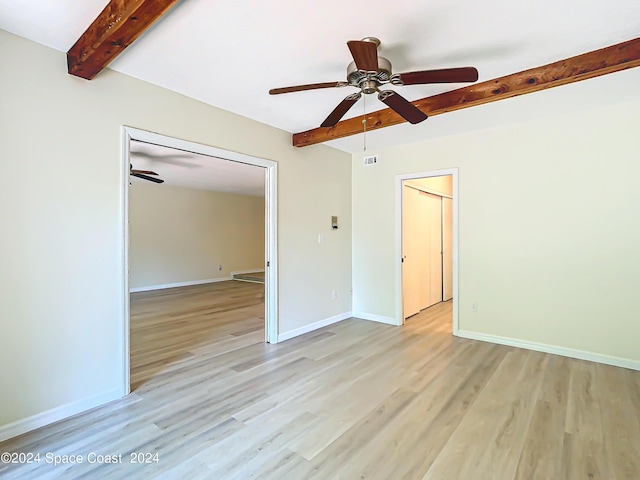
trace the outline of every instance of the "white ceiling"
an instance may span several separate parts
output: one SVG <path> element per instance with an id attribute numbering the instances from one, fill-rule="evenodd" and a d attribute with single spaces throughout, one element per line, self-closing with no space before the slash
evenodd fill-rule
<path id="1" fill-rule="evenodd" d="M 158 173 L 158 177 L 165 181 L 162 185 L 208 190 L 255 196 L 264 196 L 265 190 L 265 168 L 218 158 L 132 140 L 130 148 L 130 162 L 134 169 L 141 170 L 150 170 Z M 147 180 L 131 177 L 132 183 L 144 182 L 149 184 Z"/>
<path id="2" fill-rule="evenodd" d="M 497 0 L 490 3 L 459 0 L 437 1 L 397 0 L 393 2 L 379 0 L 359 1 L 329 0 L 314 2 L 295 0 L 217 0 L 211 2 L 188 0 L 180 3 L 112 63 L 110 68 L 290 132 L 298 132 L 317 127 L 327 115 L 353 88 L 329 89 L 270 96 L 269 88 L 309 83 L 345 80 L 347 64 L 352 61 L 345 41 L 371 35 L 382 39 L 380 54 L 391 60 L 395 72 L 464 66 L 478 67 L 481 81 L 534 67 L 637 37 L 640 32 L 640 0 L 544 0 L 521 2 Z M 104 0 L 0 0 L 0 28 L 66 52 L 108 2 Z M 521 107 L 505 117 L 501 108 L 482 106 L 432 118 L 417 126 L 405 124 L 368 133 L 367 142 L 371 149 L 508 122 L 530 118 L 530 113 Z M 463 86 L 454 85 L 398 87 L 404 96 L 413 100 Z M 329 142 L 332 146 L 350 152 L 362 151 L 362 135 Z M 366 97 L 368 111 L 382 109 L 374 94 Z M 362 99 L 350 112 L 351 116 L 363 113 L 363 104 Z M 637 81 L 640 77 L 636 72 L 625 76 L 626 81 Z M 593 89 L 600 85 L 592 81 L 586 81 Z M 479 108 L 485 115 L 470 113 Z M 537 102 L 527 102 L 535 110 Z M 454 115 L 457 121 L 445 120 Z"/>

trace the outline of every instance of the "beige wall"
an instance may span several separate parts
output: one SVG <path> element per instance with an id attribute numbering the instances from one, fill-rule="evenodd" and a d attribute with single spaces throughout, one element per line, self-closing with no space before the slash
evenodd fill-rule
<path id="1" fill-rule="evenodd" d="M 67 75 L 65 54 L 0 31 L 0 93 L 0 181 L 3 263 L 0 275 L 0 364 L 12 367 L 0 371 L 0 426 L 60 407 L 66 412 L 83 408 L 119 395 L 123 386 L 123 284 L 122 125 L 126 125 L 276 161 L 278 162 L 279 330 L 286 332 L 351 310 L 351 156 L 325 146 L 300 149 L 292 147 L 290 134 L 109 70 L 91 82 Z M 331 233 L 329 221 L 331 214 L 340 216 L 340 229 Z M 327 241 L 319 246 L 317 234 L 326 233 Z M 338 291 L 337 301 L 331 301 L 331 290 Z"/>
<path id="2" fill-rule="evenodd" d="M 374 167 L 363 167 L 360 155 L 353 155 L 353 211 L 354 311 L 395 318 L 399 307 L 396 303 L 395 208 L 395 175 L 449 168 L 459 168 L 459 326 L 462 330 L 640 361 L 640 324 L 635 307 L 640 283 L 640 105 L 636 83 L 628 82 L 629 102 L 591 109 L 577 113 L 556 114 L 540 120 L 452 136 L 379 151 L 381 162 Z M 535 94 L 537 102 L 546 102 L 546 91 Z M 478 302 L 479 312 L 471 312 L 471 303 Z M 507 100 L 517 110 L 520 99 Z M 550 116 L 554 106 L 551 101 L 547 105 Z"/>
<path id="3" fill-rule="evenodd" d="M 137 288 L 229 277 L 233 271 L 264 269 L 265 250 L 264 237 L 265 220 L 264 197 L 251 196 L 150 184 L 140 181 L 132 184 L 129 197 L 130 241 L 130 288 Z M 220 264 L 223 270 L 218 270 Z"/>

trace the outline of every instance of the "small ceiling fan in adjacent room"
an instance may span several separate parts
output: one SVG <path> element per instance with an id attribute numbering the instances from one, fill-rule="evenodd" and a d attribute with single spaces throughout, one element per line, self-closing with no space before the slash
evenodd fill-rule
<path id="1" fill-rule="evenodd" d="M 336 107 L 322 123 L 322 127 L 334 127 L 360 98 L 364 94 L 378 93 L 378 99 L 412 124 L 416 124 L 426 120 L 427 115 L 402 96 L 393 90 L 380 90 L 381 85 L 390 84 L 396 86 L 427 84 L 473 82 L 478 81 L 478 72 L 476 68 L 468 67 L 418 71 L 394 74 L 389 60 L 378 56 L 377 51 L 381 41 L 374 37 L 366 37 L 359 41 L 354 40 L 346 42 L 354 60 L 347 67 L 347 81 L 318 83 L 271 89 L 269 93 L 273 95 L 308 90 L 352 86 L 361 90 L 349 95 Z"/>
<path id="2" fill-rule="evenodd" d="M 156 183 L 164 183 L 164 180 L 159 178 L 153 177 L 158 175 L 158 173 L 152 171 L 146 170 L 139 170 L 133 169 L 133 167 L 130 163 L 130 175 L 139 178 L 150 181 Z"/>

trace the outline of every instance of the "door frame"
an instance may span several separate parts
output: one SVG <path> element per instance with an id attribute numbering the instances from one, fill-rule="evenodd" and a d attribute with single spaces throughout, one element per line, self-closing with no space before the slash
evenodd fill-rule
<path id="1" fill-rule="evenodd" d="M 458 168 L 449 168 L 451 169 L 434 170 L 396 175 L 395 180 L 396 187 L 395 238 L 395 250 L 396 266 L 395 270 L 396 318 L 397 325 L 404 325 L 405 321 L 403 311 L 402 250 L 402 227 L 403 205 L 403 184 L 405 180 L 413 180 L 421 178 L 445 176 L 452 175 L 453 225 L 453 266 L 452 270 L 453 280 L 453 301 L 452 329 L 453 335 L 457 336 L 459 330 L 458 311 L 459 313 L 458 282 L 458 187 Z"/>
<path id="2" fill-rule="evenodd" d="M 123 311 L 122 340 L 122 351 L 123 367 L 122 376 L 123 396 L 130 394 L 130 299 L 129 276 L 129 187 L 130 141 L 135 140 L 154 144 L 256 166 L 265 168 L 265 340 L 269 343 L 278 343 L 278 291 L 277 226 L 277 162 L 215 147 L 127 126 L 123 126 L 121 131 L 122 145 L 120 212 L 123 229 L 122 244 Z"/>

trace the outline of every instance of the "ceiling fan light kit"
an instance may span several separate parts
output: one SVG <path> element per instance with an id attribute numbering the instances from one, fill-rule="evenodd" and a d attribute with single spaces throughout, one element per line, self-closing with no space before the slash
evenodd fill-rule
<path id="1" fill-rule="evenodd" d="M 272 89 L 268 92 L 272 95 L 324 88 L 337 88 L 347 86 L 357 87 L 360 91 L 349 95 L 334 109 L 322 123 L 321 127 L 334 127 L 358 100 L 364 95 L 378 93 L 378 99 L 410 123 L 416 124 L 425 120 L 429 117 L 409 101 L 394 90 L 380 90 L 381 86 L 388 84 L 396 86 L 443 83 L 474 82 L 478 80 L 478 71 L 473 67 L 468 67 L 430 70 L 393 74 L 391 62 L 386 58 L 378 56 L 377 51 L 381 41 L 375 37 L 366 37 L 361 40 L 348 41 L 347 45 L 354 60 L 347 66 L 347 82 L 329 82 Z"/>

